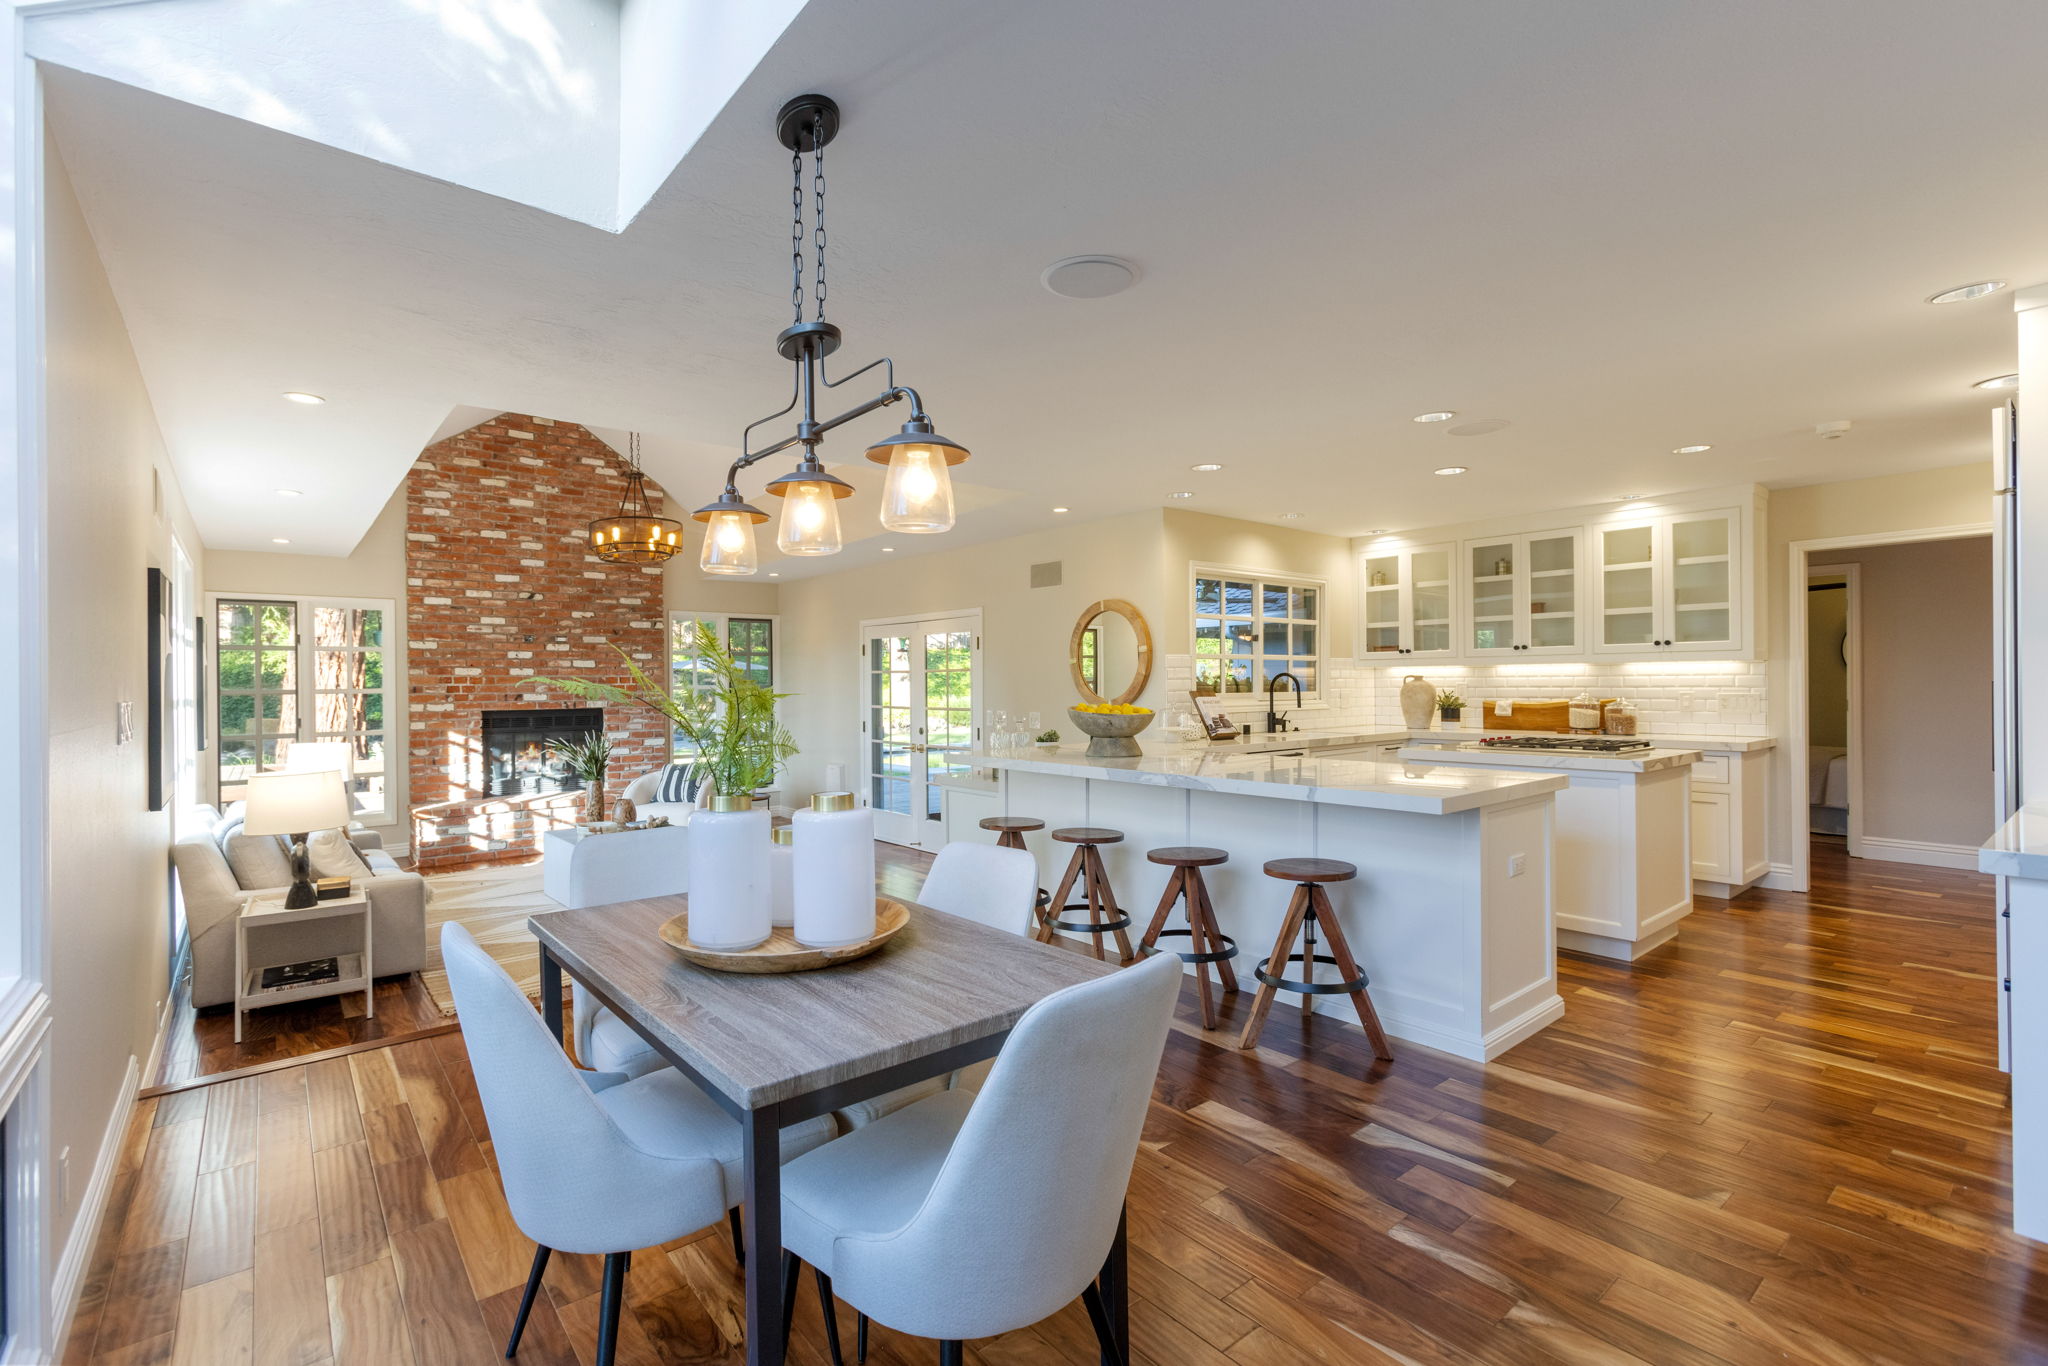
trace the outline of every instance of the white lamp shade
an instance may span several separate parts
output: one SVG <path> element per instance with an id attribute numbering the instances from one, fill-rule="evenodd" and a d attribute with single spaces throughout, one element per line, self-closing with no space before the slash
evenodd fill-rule
<path id="1" fill-rule="evenodd" d="M 344 785 L 334 770 L 288 771 L 253 774 L 247 781 L 247 809 L 243 833 L 250 835 L 292 835 L 345 827 L 351 818 L 350 802 Z"/>
<path id="2" fill-rule="evenodd" d="M 330 741 L 326 742 L 296 742 L 291 745 L 286 756 L 286 769 L 290 771 L 328 771 L 340 773 L 345 780 L 353 775 L 354 745 L 347 741 Z"/>

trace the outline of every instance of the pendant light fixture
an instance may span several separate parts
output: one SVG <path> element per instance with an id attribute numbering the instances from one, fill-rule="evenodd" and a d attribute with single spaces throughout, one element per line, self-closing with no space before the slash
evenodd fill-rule
<path id="1" fill-rule="evenodd" d="M 908 401 L 911 412 L 900 433 L 869 446 L 866 459 L 887 466 L 880 523 L 888 530 L 916 534 L 948 532 L 956 520 L 949 468 L 970 458 L 967 448 L 936 433 L 916 390 L 894 383 L 892 359 L 882 358 L 835 381 L 825 375 L 824 361 L 841 346 L 841 330 L 825 320 L 826 265 L 824 148 L 837 133 L 841 114 L 832 99 L 812 93 L 789 101 L 777 115 L 776 137 L 792 154 L 792 324 L 777 335 L 776 350 L 794 366 L 793 395 L 785 407 L 745 428 L 741 457 L 731 465 L 722 495 L 691 515 L 707 525 L 699 566 L 706 573 L 746 576 L 759 570 L 755 531 L 769 516 L 740 497 L 737 473 L 765 458 L 798 446 L 803 451 L 795 470 L 767 484 L 766 491 L 782 500 L 776 547 L 787 556 L 822 556 L 840 552 L 843 542 L 837 503 L 853 494 L 855 487 L 825 470 L 816 452 L 827 432 L 851 420 L 900 401 Z M 883 392 L 837 415 L 820 419 L 815 408 L 819 389 L 842 385 L 878 367 L 886 372 Z M 803 157 L 813 156 L 812 195 L 814 210 L 809 245 L 813 260 L 812 317 L 806 318 Z M 794 434 L 756 451 L 750 445 L 754 429 L 800 410 Z"/>
<path id="2" fill-rule="evenodd" d="M 643 564 L 665 562 L 682 548 L 684 525 L 679 521 L 656 514 L 645 493 L 645 477 L 641 467 L 640 433 L 629 433 L 628 473 L 619 509 L 613 516 L 592 521 L 588 529 L 592 546 L 599 558 L 609 562 Z"/>

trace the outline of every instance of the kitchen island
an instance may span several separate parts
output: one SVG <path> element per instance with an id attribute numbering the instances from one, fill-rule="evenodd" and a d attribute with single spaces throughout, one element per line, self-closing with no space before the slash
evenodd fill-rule
<path id="1" fill-rule="evenodd" d="M 1569 787 L 1557 795 L 1555 873 L 1558 937 L 1561 946 L 1620 961 L 1632 961 L 1671 940 L 1693 908 L 1689 778 L 1699 752 L 1649 745 L 1625 752 L 1591 753 L 1562 749 L 1524 749 L 1515 746 L 1570 743 L 1576 738 L 1509 736 L 1496 744 L 1469 743 L 1452 748 L 1416 746 L 1400 752 L 1407 761 L 1481 766 L 1506 771 L 1555 772 L 1568 775 Z M 1580 743 L 1633 744 L 1642 742 L 1594 737 Z"/>
<path id="2" fill-rule="evenodd" d="M 1521 773 L 1302 754 L 1257 754 L 1187 746 L 1127 759 L 1089 758 L 1077 747 L 974 755 L 971 763 L 997 771 L 1001 814 L 1043 819 L 1047 828 L 1026 837 L 1046 887 L 1055 886 L 1072 848 L 1049 840 L 1053 827 L 1092 825 L 1120 829 L 1126 839 L 1101 850 L 1121 908 L 1133 916 L 1135 941 L 1166 883 L 1170 870 L 1146 861 L 1146 850 L 1171 845 L 1209 845 L 1228 851 L 1230 862 L 1204 871 L 1221 929 L 1239 944 L 1236 968 L 1250 998 L 1252 967 L 1270 953 L 1293 887 L 1261 873 L 1269 859 L 1320 855 L 1356 864 L 1359 877 L 1328 889 L 1388 1035 L 1479 1061 L 1497 1056 L 1563 1015 L 1556 987 L 1551 858 L 1554 794 L 1568 786 L 1564 773 Z M 1334 1015 L 1349 1006 L 1338 996 L 1292 998 Z"/>

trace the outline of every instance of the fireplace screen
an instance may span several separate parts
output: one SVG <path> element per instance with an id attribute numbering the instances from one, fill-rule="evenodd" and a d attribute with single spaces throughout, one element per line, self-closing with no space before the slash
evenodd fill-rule
<path id="1" fill-rule="evenodd" d="M 602 708 L 571 708 L 565 709 L 486 711 L 482 714 L 484 769 L 482 786 L 485 795 L 494 797 L 579 791 L 584 787 L 582 780 L 568 771 L 548 749 L 547 741 L 601 731 L 605 722 Z"/>

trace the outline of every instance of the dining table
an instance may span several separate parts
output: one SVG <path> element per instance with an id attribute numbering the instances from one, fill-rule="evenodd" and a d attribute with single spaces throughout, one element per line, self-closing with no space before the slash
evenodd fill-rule
<path id="1" fill-rule="evenodd" d="M 818 970 L 780 974 L 723 972 L 693 965 L 660 938 L 662 925 L 687 911 L 688 896 L 677 894 L 534 915 L 527 923 L 539 942 L 541 1014 L 556 1039 L 563 1038 L 563 973 L 567 974 L 738 1121 L 743 1133 L 746 1361 L 752 1366 L 780 1366 L 784 1358 L 779 1132 L 781 1128 L 993 1057 L 1020 1017 L 1043 997 L 1116 970 L 1075 952 L 905 901 L 909 922 L 875 953 Z M 1125 1224 L 1121 1220 L 1099 1282 L 1116 1340 L 1128 1350 L 1128 1279 Z"/>

